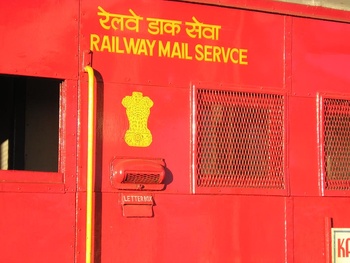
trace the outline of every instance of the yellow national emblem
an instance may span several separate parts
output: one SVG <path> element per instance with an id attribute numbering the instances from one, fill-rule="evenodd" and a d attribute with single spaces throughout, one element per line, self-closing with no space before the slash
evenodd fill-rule
<path id="1" fill-rule="evenodd" d="M 137 147 L 146 147 L 150 145 L 152 141 L 152 135 L 150 131 L 147 126 L 148 120 L 150 113 L 150 109 L 153 105 L 153 101 L 148 97 L 144 96 L 141 92 L 133 92 L 132 96 L 128 96 L 124 97 L 122 101 L 122 105 L 126 108 L 126 113 L 129 123 L 129 129 L 127 130 L 124 138 L 126 143 L 130 146 Z"/>

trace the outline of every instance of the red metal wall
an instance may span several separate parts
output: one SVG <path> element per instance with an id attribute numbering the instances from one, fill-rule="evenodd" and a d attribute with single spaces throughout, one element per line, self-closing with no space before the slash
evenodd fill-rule
<path id="1" fill-rule="evenodd" d="M 2 34 L 2 40 L 0 44 L 0 53 L 2 61 L 0 68 L 1 73 L 15 74 L 70 79 L 77 78 L 79 69 L 77 52 L 78 44 L 78 33 L 79 1 L 53 1 L 49 3 L 43 3 L 40 1 L 22 2 L 1 3 L 1 20 L 0 27 Z"/>
<path id="2" fill-rule="evenodd" d="M 327 238 L 329 238 L 329 219 L 333 222 L 333 227 L 344 228 L 348 226 L 350 215 L 344 208 L 349 199 L 336 197 L 342 195 L 348 196 L 349 192 L 335 191 L 331 193 L 324 191 L 322 180 L 323 171 L 320 167 L 323 157 L 320 148 L 322 144 L 322 137 L 318 132 L 322 125 L 320 121 L 320 99 L 325 96 L 332 96 L 338 98 L 349 99 L 349 88 L 350 80 L 346 71 L 349 66 L 348 53 L 349 47 L 348 40 L 350 28 L 348 24 L 300 18 L 293 18 L 292 37 L 292 76 L 291 80 L 292 86 L 289 102 L 289 114 L 290 118 L 289 129 L 289 166 L 291 195 L 296 197 L 293 199 L 294 215 L 294 262 L 307 262 L 305 255 L 309 255 L 310 262 L 319 262 L 325 260 L 321 253 L 316 252 L 324 251 L 326 259 L 330 249 L 327 245 Z M 313 254 L 308 251 L 315 251 Z"/>
<path id="3" fill-rule="evenodd" d="M 323 96 L 349 98 L 347 88 L 350 81 L 347 72 L 350 28 L 348 24 L 234 8 L 166 1 L 145 1 L 103 0 L 98 3 L 94 1 L 24 2 L 20 7 L 13 3 L 0 4 L 0 31 L 2 35 L 0 42 L 0 73 L 65 79 L 62 96 L 61 167 L 58 173 L 48 173 L 0 171 L 0 229 L 2 234 L 0 238 L 1 259 L 7 262 L 60 262 L 85 262 L 85 211 L 87 116 L 87 77 L 81 68 L 89 62 L 96 71 L 96 159 L 94 221 L 94 258 L 96 262 L 323 262 L 330 258 L 330 227 L 349 228 L 349 213 L 344 209 L 349 201 L 347 191 L 328 191 L 324 189 L 321 123 L 321 103 Z M 202 189 L 196 185 L 194 169 L 195 132 L 193 91 L 197 88 L 284 95 L 284 116 L 283 160 L 285 189 Z M 135 158 L 163 158 L 166 164 L 165 189 L 160 191 L 143 191 L 144 195 L 153 198 L 153 217 L 143 217 L 143 209 L 134 205 L 139 217 L 126 217 L 123 213 L 123 197 L 136 195 L 140 192 L 115 189 L 111 183 L 110 164 L 114 157 Z M 149 146 L 137 147 L 128 145 L 124 138 L 130 124 L 122 100 L 134 92 L 140 92 L 153 101 L 147 124 L 153 138 Z M 194 20 L 220 28 L 215 36 L 193 36 L 185 30 Z M 180 31 L 151 34 L 148 25 L 155 20 L 171 20 L 179 25 Z M 139 19 L 138 30 L 133 23 L 122 30 L 116 18 L 133 14 Z M 233 50 L 232 59 L 227 55 Z"/>
<path id="4" fill-rule="evenodd" d="M 140 23 L 140 32 L 102 29 L 99 22 L 98 9 L 94 4 L 83 3 L 82 34 L 86 39 L 92 35 L 93 65 L 101 76 L 97 89 L 103 90 L 104 97 L 100 102 L 100 113 L 104 120 L 100 122 L 101 151 L 102 157 L 99 164 L 101 176 L 97 175 L 97 187 L 101 187 L 101 254 L 97 255 L 106 262 L 116 259 L 127 262 L 136 261 L 205 262 L 229 262 L 311 262 L 322 261 L 329 257 L 330 249 L 327 245 L 331 222 L 334 227 L 345 227 L 349 214 L 340 211 L 336 199 L 324 197 L 320 167 L 322 160 L 318 138 L 319 122 L 319 93 L 332 91 L 346 97 L 346 84 L 349 80 L 344 72 L 346 68 L 346 33 L 349 29 L 347 24 L 217 7 L 164 2 L 154 4 L 151 9 L 141 3 L 136 6 L 122 1 L 117 5 L 107 1 L 98 5 L 106 11 L 115 14 L 129 15 L 130 9 L 143 19 Z M 261 191 L 262 197 L 247 196 L 227 195 L 199 195 L 193 184 L 192 159 L 192 85 L 214 88 L 254 92 L 278 93 L 287 96 L 285 108 L 286 191 L 280 196 L 269 190 Z M 155 202 L 153 219 L 123 218 L 120 191 L 113 189 L 107 176 L 110 162 L 114 156 L 153 158 L 165 158 L 168 170 L 165 191 L 152 193 Z M 154 101 L 148 124 L 153 136 L 152 145 L 144 148 L 129 147 L 123 139 L 128 126 L 125 109 L 121 104 L 123 98 L 130 95 L 137 90 Z M 128 54 L 124 47 L 119 45 L 119 53 L 105 51 L 97 44 L 96 35 L 101 38 L 105 36 L 146 41 L 185 43 L 191 59 L 173 58 L 155 53 Z M 191 39 L 185 34 L 152 36 L 145 27 L 146 18 L 168 19 L 185 22 L 191 21 L 192 17 L 209 24 L 222 26 L 219 38 L 215 40 Z M 243 48 L 247 50 L 247 64 L 242 65 L 209 61 L 198 61 L 193 53 L 197 44 L 202 45 Z M 124 254 L 112 248 L 121 247 L 127 252 L 133 242 L 138 249 L 137 255 Z M 161 248 L 154 251 L 161 244 Z"/>
<path id="5" fill-rule="evenodd" d="M 61 88 L 62 98 L 61 104 L 60 159 L 60 170 L 56 173 L 28 171 L 0 171 L 0 209 L 1 213 L 0 226 L 0 262 L 74 262 L 75 258 L 76 230 L 76 171 L 77 127 L 77 84 L 79 69 L 78 58 L 78 31 L 79 1 L 16 1 L 16 2 L 0 2 L 0 73 L 4 74 L 51 78 L 55 78 L 65 80 Z M 44 133 L 39 136 L 48 136 Z"/>
<path id="6" fill-rule="evenodd" d="M 289 39 L 285 37 L 285 31 L 290 29 L 289 18 L 278 15 L 234 9 L 170 2 L 145 2 L 131 3 L 127 1 L 104 1 L 99 3 L 83 1 L 82 6 L 82 21 L 81 32 L 83 49 L 92 49 L 92 66 L 98 72 L 97 85 L 97 135 L 96 190 L 102 193 L 97 195 L 98 204 L 96 211 L 98 237 L 95 241 L 95 258 L 105 262 L 282 262 L 285 258 L 286 234 L 285 227 L 289 209 L 288 201 L 285 197 L 269 196 L 269 190 L 264 191 L 264 195 L 260 197 L 249 196 L 208 194 L 202 195 L 194 192 L 191 164 L 192 160 L 192 91 L 193 85 L 217 89 L 237 89 L 243 91 L 286 94 L 289 88 L 285 82 L 286 63 L 284 58 Z M 165 190 L 145 193 L 153 196 L 155 204 L 153 208 L 154 216 L 150 218 L 128 218 L 123 216 L 121 193 L 132 195 L 136 192 L 119 190 L 112 187 L 110 179 L 110 163 L 114 157 L 164 158 L 167 169 Z M 154 101 L 147 125 L 152 134 L 152 143 L 147 147 L 131 147 L 123 139 L 129 124 L 122 101 L 124 97 L 129 96 L 136 90 Z M 195 46 L 203 46 L 244 49 L 247 55 L 242 64 L 208 61 L 214 59 L 208 50 L 207 61 L 203 61 Z M 104 29 L 99 20 L 103 18 L 99 6 L 108 13 L 130 16 L 130 9 L 141 18 L 139 31 Z M 193 17 L 206 24 L 222 26 L 217 39 L 192 38 L 185 33 L 185 22 L 193 22 Z M 166 34 L 151 35 L 146 28 L 150 18 L 181 21 L 181 31 L 176 35 Z M 168 42 L 172 45 L 186 46 L 178 54 L 159 55 L 159 46 Z M 146 42 L 146 51 L 139 49 L 128 52 L 124 41 Z M 112 43 L 112 38 L 117 36 L 119 45 L 103 42 L 104 37 Z M 154 42 L 154 49 L 148 49 L 146 41 Z"/>

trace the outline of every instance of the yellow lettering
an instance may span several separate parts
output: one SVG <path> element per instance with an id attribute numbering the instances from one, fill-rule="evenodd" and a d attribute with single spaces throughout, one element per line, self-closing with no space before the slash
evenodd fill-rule
<path id="1" fill-rule="evenodd" d="M 160 57 L 164 56 L 162 57 L 170 57 L 170 43 L 171 42 L 167 41 L 165 46 L 164 46 L 162 41 L 159 41 L 158 56 Z"/>
<path id="2" fill-rule="evenodd" d="M 90 37 L 90 50 L 93 51 L 100 51 L 98 45 L 100 41 L 100 37 L 99 36 L 95 34 L 91 34 Z"/>
<path id="3" fill-rule="evenodd" d="M 138 48 L 139 48 L 139 44 L 140 40 L 138 39 L 137 39 L 136 43 L 134 38 L 130 38 L 129 41 L 125 38 L 123 38 L 124 42 L 124 44 L 127 54 L 137 54 Z"/>
<path id="4" fill-rule="evenodd" d="M 248 50 L 246 49 L 240 49 L 240 58 L 239 63 L 243 65 L 248 65 L 247 56 Z"/>
<path id="5" fill-rule="evenodd" d="M 203 46 L 199 44 L 198 43 L 195 47 L 195 56 L 196 60 L 201 61 L 204 59 L 203 50 Z"/>
<path id="6" fill-rule="evenodd" d="M 105 36 L 107 35 L 103 36 L 101 47 L 100 46 L 100 51 L 104 51 L 106 49 L 109 51 L 107 52 L 111 52 L 111 49 L 109 36 Z"/>
<path id="7" fill-rule="evenodd" d="M 217 46 L 214 46 L 213 49 L 213 61 L 216 62 L 221 62 L 221 57 L 220 59 L 221 52 L 221 48 Z"/>
<path id="8" fill-rule="evenodd" d="M 230 49 L 226 49 L 223 47 L 221 47 L 223 59 L 224 63 L 227 63 L 229 59 L 230 53 Z"/>
<path id="9" fill-rule="evenodd" d="M 192 56 L 189 55 L 189 48 L 188 43 L 182 43 L 183 57 L 184 58 L 188 60 L 192 60 Z"/>
<path id="10" fill-rule="evenodd" d="M 111 39 L 111 52 L 115 52 L 115 38 L 117 38 L 112 36 Z"/>
<path id="11" fill-rule="evenodd" d="M 181 59 L 192 60 L 194 54 L 194 59 L 198 61 L 225 63 L 230 63 L 244 65 L 248 65 L 248 49 L 233 48 L 227 47 L 196 44 L 194 47 L 194 53 L 191 55 L 189 43 L 183 42 L 176 42 L 146 39 L 140 38 L 132 38 L 104 35 L 90 34 L 90 50 L 98 52 L 110 52 L 122 54 L 140 55 L 151 56 L 158 55 L 158 57 L 176 58 Z M 156 47 L 156 43 L 158 46 L 158 54 L 154 50 Z"/>
<path id="12" fill-rule="evenodd" d="M 148 55 L 153 56 L 153 52 L 156 41 L 154 39 L 152 42 L 147 39 L 146 42 L 150 52 L 150 54 Z"/>
<path id="13" fill-rule="evenodd" d="M 238 54 L 239 57 L 239 50 L 237 48 L 233 48 L 230 53 L 230 58 L 233 63 L 236 64 L 238 63 L 238 59 L 235 59 L 234 53 L 235 55 L 235 53 Z"/>
<path id="14" fill-rule="evenodd" d="M 180 46 L 178 42 L 175 42 L 172 50 L 171 57 L 171 58 L 178 57 L 176 58 L 181 58 L 181 53 Z"/>
<path id="15" fill-rule="evenodd" d="M 143 39 L 142 39 L 138 42 L 140 42 L 139 48 L 137 53 L 138 55 L 145 54 L 143 55 L 148 55 L 146 43 L 147 42 Z"/>
<path id="16" fill-rule="evenodd" d="M 126 52 L 122 49 L 120 49 L 120 41 L 119 37 L 115 37 L 115 52 L 118 53 L 122 54 Z"/>
<path id="17" fill-rule="evenodd" d="M 211 62 L 212 60 L 212 51 L 213 47 L 211 46 L 205 45 L 204 48 L 204 60 L 207 61 Z"/>

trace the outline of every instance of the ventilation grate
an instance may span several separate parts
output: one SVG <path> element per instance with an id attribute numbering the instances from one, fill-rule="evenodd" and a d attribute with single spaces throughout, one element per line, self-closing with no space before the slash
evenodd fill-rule
<path id="1" fill-rule="evenodd" d="M 284 168 L 284 100 L 283 95 L 214 90 L 198 89 L 196 93 L 196 177 L 198 187 L 228 187 L 251 188 L 285 189 Z"/>
<path id="2" fill-rule="evenodd" d="M 150 174 L 132 173 L 126 173 L 125 179 L 123 182 L 123 183 L 127 183 L 144 184 L 156 184 L 160 182 L 160 175 L 158 174 Z"/>
<path id="3" fill-rule="evenodd" d="M 325 189 L 330 190 L 350 190 L 350 100 L 324 98 L 324 152 L 325 174 Z"/>

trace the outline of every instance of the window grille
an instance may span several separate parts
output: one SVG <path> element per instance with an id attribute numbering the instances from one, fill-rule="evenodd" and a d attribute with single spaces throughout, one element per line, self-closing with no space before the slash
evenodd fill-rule
<path id="1" fill-rule="evenodd" d="M 350 100 L 324 98 L 324 117 L 323 121 L 324 139 L 324 150 L 325 184 L 325 189 L 330 190 L 350 190 Z"/>
<path id="2" fill-rule="evenodd" d="M 280 189 L 285 189 L 284 164 L 284 99 L 283 95 L 201 89 L 197 89 L 195 98 L 196 108 L 196 148 L 195 152 L 196 182 L 198 187 L 226 187 Z"/>

